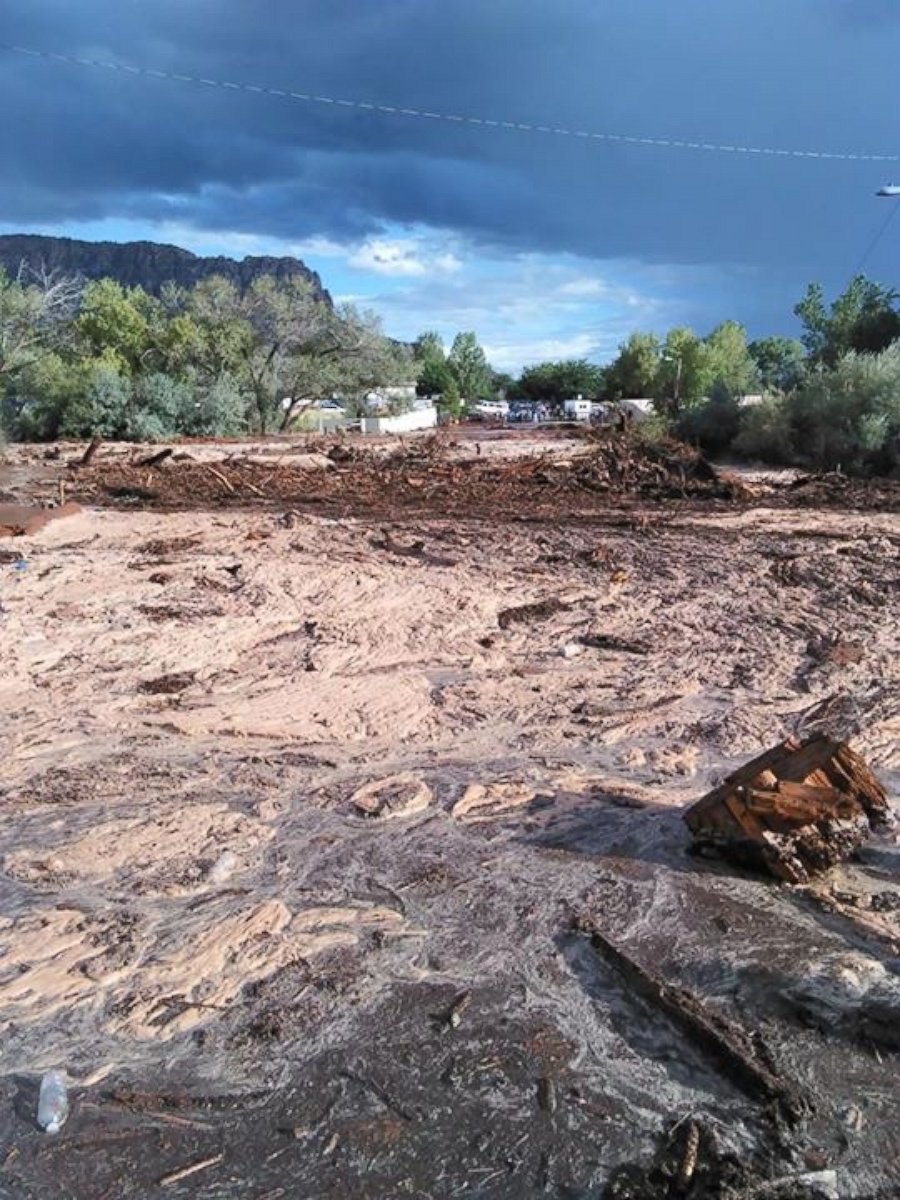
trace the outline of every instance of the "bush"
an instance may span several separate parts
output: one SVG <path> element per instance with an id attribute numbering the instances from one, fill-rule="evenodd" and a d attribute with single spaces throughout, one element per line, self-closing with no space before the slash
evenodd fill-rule
<path id="1" fill-rule="evenodd" d="M 790 418 L 784 397 L 772 396 L 755 405 L 741 409 L 739 416 L 739 430 L 732 443 L 731 449 L 736 456 L 743 459 L 763 462 L 775 465 L 789 465 L 794 461 L 793 436 Z"/>
<path id="2" fill-rule="evenodd" d="M 11 438 L 24 441 L 38 441 L 51 440 L 57 437 L 67 408 L 80 391 L 83 384 L 82 373 L 69 366 L 56 353 L 48 353 L 22 369 L 14 380 L 9 382 L 3 400 L 2 423 Z"/>
<path id="3" fill-rule="evenodd" d="M 102 357 L 85 364 L 79 389 L 69 400 L 61 416 L 58 437 L 82 439 L 96 435 L 111 438 L 122 437 L 128 421 L 131 390 L 131 381 L 112 360 Z"/>
<path id="4" fill-rule="evenodd" d="M 191 416 L 193 407 L 192 391 L 188 385 L 163 373 L 156 373 L 134 380 L 127 418 L 121 435 L 127 439 L 141 441 L 161 441 L 175 437 L 183 431 Z"/>
<path id="5" fill-rule="evenodd" d="M 741 410 L 736 400 L 725 389 L 714 389 L 714 395 L 699 404 L 683 411 L 678 418 L 675 428 L 676 435 L 683 440 L 698 446 L 708 455 L 718 455 L 727 450 L 739 432 Z"/>
<path id="6" fill-rule="evenodd" d="M 226 375 L 209 385 L 195 387 L 192 400 L 185 415 L 182 432 L 189 436 L 207 437 L 240 435 L 247 429 L 248 400 L 235 380 Z"/>
<path id="7" fill-rule="evenodd" d="M 812 375 L 790 399 L 788 406 L 795 444 L 810 465 L 828 469 L 840 468 L 855 473 L 885 473 L 900 467 L 900 345 L 900 341 L 878 354 L 849 353 L 834 368 Z"/>

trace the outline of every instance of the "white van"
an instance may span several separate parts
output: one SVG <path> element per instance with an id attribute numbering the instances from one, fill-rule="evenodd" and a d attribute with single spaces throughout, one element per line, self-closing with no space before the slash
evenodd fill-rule
<path id="1" fill-rule="evenodd" d="M 592 413 L 592 402 L 579 395 L 578 397 L 564 400 L 563 407 L 565 417 L 570 420 L 590 421 Z"/>

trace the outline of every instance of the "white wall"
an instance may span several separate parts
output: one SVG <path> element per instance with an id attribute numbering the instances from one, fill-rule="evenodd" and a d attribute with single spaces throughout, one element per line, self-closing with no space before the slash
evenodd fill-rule
<path id="1" fill-rule="evenodd" d="M 437 410 L 432 407 L 414 410 L 394 416 L 376 417 L 363 417 L 361 421 L 361 430 L 363 434 L 385 434 L 392 433 L 397 434 L 435 427 L 437 423 Z"/>

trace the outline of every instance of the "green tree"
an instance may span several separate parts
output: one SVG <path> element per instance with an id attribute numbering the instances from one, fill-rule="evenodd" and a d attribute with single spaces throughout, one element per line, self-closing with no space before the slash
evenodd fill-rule
<path id="1" fill-rule="evenodd" d="M 769 396 L 760 403 L 742 409 L 739 416 L 739 429 L 731 448 L 740 458 L 778 465 L 791 465 L 795 460 L 793 441 L 794 435 L 785 399 L 781 396 Z"/>
<path id="2" fill-rule="evenodd" d="M 803 378 L 805 371 L 805 355 L 804 346 L 799 340 L 780 336 L 772 336 L 750 342 L 748 349 L 755 365 L 761 388 L 767 392 L 775 391 L 788 392 L 797 387 Z"/>
<path id="3" fill-rule="evenodd" d="M 509 373 L 496 371 L 492 369 L 490 373 L 490 394 L 499 399 L 508 399 L 521 394 L 518 381 Z"/>
<path id="4" fill-rule="evenodd" d="M 825 301 L 824 289 L 817 283 L 810 284 L 805 295 L 793 310 L 803 325 L 802 340 L 812 364 L 833 366 L 849 351 L 878 353 L 900 337 L 900 313 L 897 308 L 898 293 L 869 280 L 863 275 L 857 275 L 828 308 Z"/>
<path id="5" fill-rule="evenodd" d="M 84 290 L 80 312 L 76 321 L 76 329 L 85 346 L 88 355 L 94 357 L 114 355 L 127 371 L 139 371 L 143 366 L 143 356 L 152 348 L 151 327 L 147 294 L 141 288 L 127 289 L 112 279 L 101 279 L 89 283 Z"/>
<path id="6" fill-rule="evenodd" d="M 713 381 L 709 348 L 690 328 L 678 327 L 669 331 L 664 343 L 654 384 L 654 394 L 661 411 L 671 419 L 677 418 L 681 411 L 698 403 L 707 395 Z"/>
<path id="7" fill-rule="evenodd" d="M 609 399 L 649 398 L 653 396 L 659 370 L 661 349 L 659 339 L 653 334 L 637 332 L 632 334 L 620 348 L 618 355 L 606 372 L 606 394 Z"/>
<path id="8" fill-rule="evenodd" d="M 360 314 L 348 305 L 336 310 L 318 297 L 307 280 L 297 277 L 282 281 L 267 277 L 256 279 L 239 302 L 239 314 L 251 334 L 241 349 L 240 369 L 254 403 L 257 429 L 264 433 L 278 424 L 283 429 L 320 397 L 338 392 L 352 394 L 376 385 L 396 382 L 402 359 L 404 369 L 411 372 L 411 365 L 398 347 L 385 338 L 372 314 Z"/>
<path id="9" fill-rule="evenodd" d="M 413 346 L 414 366 L 417 382 L 417 393 L 422 396 L 443 395 L 455 381 L 452 371 L 447 361 L 443 341 L 436 331 L 426 331 L 417 338 Z"/>
<path id="10" fill-rule="evenodd" d="M 224 376 L 235 377 L 240 374 L 253 345 L 254 335 L 245 313 L 240 293 L 231 281 L 222 276 L 212 276 L 198 283 L 190 292 L 186 301 L 186 315 L 190 317 L 199 331 L 199 340 L 193 354 L 193 364 L 204 381 L 211 383 Z"/>
<path id="11" fill-rule="evenodd" d="M 737 322 L 729 320 L 720 324 L 704 339 L 705 351 L 705 369 L 708 380 L 708 394 L 717 386 L 721 393 L 726 393 L 733 398 L 738 398 L 753 392 L 760 385 L 755 362 L 750 352 L 744 327 Z"/>
<path id="12" fill-rule="evenodd" d="M 460 418 L 464 410 L 464 405 L 455 379 L 451 373 L 446 387 L 441 393 L 437 406 L 439 410 L 454 419 Z"/>
<path id="13" fill-rule="evenodd" d="M 433 360 L 445 361 L 446 355 L 444 344 L 440 334 L 435 331 L 424 331 L 416 340 L 413 345 L 413 352 L 416 360 L 423 363 Z"/>
<path id="14" fill-rule="evenodd" d="M 449 365 L 444 359 L 430 358 L 419 364 L 418 371 L 417 391 L 421 396 L 443 395 L 451 386 L 457 390 L 455 378 Z"/>
<path id="15" fill-rule="evenodd" d="M 485 355 L 474 332 L 460 332 L 455 337 L 448 358 L 448 362 L 457 384 L 462 399 L 468 403 L 488 395 L 490 391 L 491 371 Z"/>
<path id="16" fill-rule="evenodd" d="M 209 383 L 195 383 L 192 389 L 192 404 L 186 413 L 182 432 L 188 436 L 211 437 L 237 436 L 247 429 L 248 396 L 242 391 L 239 380 L 224 373 Z"/>
<path id="17" fill-rule="evenodd" d="M 715 383 L 712 388 L 710 396 L 692 407 L 684 408 L 678 418 L 676 429 L 678 436 L 686 441 L 698 445 L 707 455 L 718 455 L 727 451 L 739 431 L 741 408 L 728 387 L 721 383 Z"/>
<path id="18" fill-rule="evenodd" d="M 545 362 L 530 367 L 523 371 L 519 385 L 521 393 L 531 400 L 558 403 L 581 394 L 588 399 L 598 398 L 603 392 L 606 384 L 604 369 L 583 359 Z"/>

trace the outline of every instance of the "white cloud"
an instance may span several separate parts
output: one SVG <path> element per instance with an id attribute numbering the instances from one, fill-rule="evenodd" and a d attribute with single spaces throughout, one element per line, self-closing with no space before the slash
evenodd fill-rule
<path id="1" fill-rule="evenodd" d="M 344 248 L 348 267 L 386 277 L 413 278 L 436 274 L 454 274 L 462 269 L 464 263 L 453 251 L 445 248 L 441 238 L 435 244 L 424 237 L 404 238 L 371 238 L 354 248 Z"/>
<path id="2" fill-rule="evenodd" d="M 425 275 L 429 269 L 426 264 L 418 255 L 417 243 L 398 240 L 378 239 L 371 239 L 359 246 L 347 259 L 348 266 L 386 276 L 412 277 Z"/>
<path id="3" fill-rule="evenodd" d="M 558 290 L 558 295 L 579 298 L 601 297 L 608 293 L 608 285 L 599 279 L 587 277 L 580 277 L 569 281 L 561 285 Z"/>
<path id="4" fill-rule="evenodd" d="M 487 358 L 496 369 L 515 372 L 528 365 L 545 361 L 592 358 L 602 349 L 601 340 L 596 332 L 590 331 L 552 338 L 533 337 L 522 340 L 487 342 L 484 347 Z"/>

